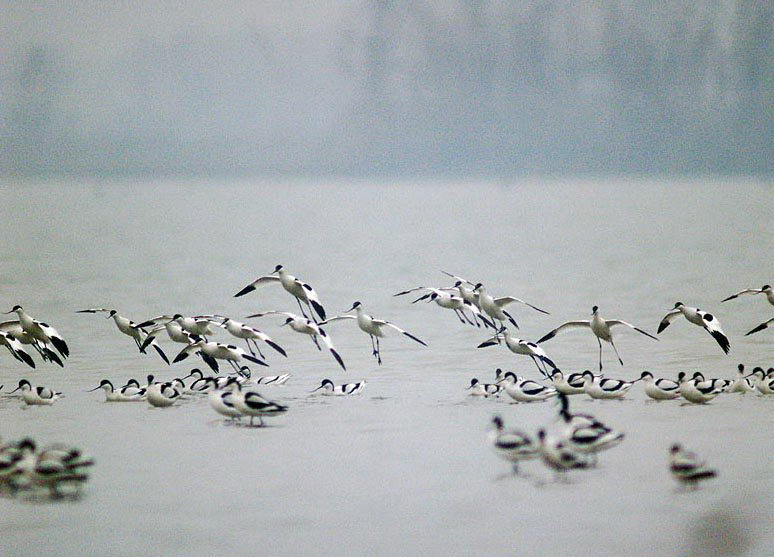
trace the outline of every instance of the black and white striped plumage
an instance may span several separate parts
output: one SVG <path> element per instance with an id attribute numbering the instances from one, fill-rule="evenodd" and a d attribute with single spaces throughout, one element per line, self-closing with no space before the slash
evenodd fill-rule
<path id="1" fill-rule="evenodd" d="M 694 453 L 685 450 L 681 445 L 676 443 L 671 446 L 669 453 L 669 469 L 675 479 L 684 484 L 691 486 L 696 486 L 700 481 L 712 478 L 716 476 L 717 472 L 709 467 Z"/>

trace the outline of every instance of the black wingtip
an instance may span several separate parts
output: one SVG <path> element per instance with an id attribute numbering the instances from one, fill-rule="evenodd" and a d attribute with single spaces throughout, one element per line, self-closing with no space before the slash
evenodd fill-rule
<path id="1" fill-rule="evenodd" d="M 744 335 L 747 336 L 759 332 L 767 328 L 768 326 L 766 323 L 759 325 Z"/>
<path id="2" fill-rule="evenodd" d="M 537 344 L 540 344 L 548 340 L 552 339 L 556 335 L 556 331 L 551 331 L 537 341 Z"/>
<path id="3" fill-rule="evenodd" d="M 269 364 L 258 358 L 251 355 L 243 355 L 242 357 L 247 360 L 262 366 L 269 367 Z"/>
<path id="4" fill-rule="evenodd" d="M 63 339 L 56 337 L 51 337 L 51 342 L 54 346 L 65 359 L 69 356 L 69 349 L 66 343 Z"/>
<path id="5" fill-rule="evenodd" d="M 342 358 L 341 357 L 337 352 L 336 350 L 332 349 L 329 350 L 345 372 L 346 368 Z"/>
<path id="6" fill-rule="evenodd" d="M 314 300 L 311 300 L 310 302 L 312 306 L 321 319 L 324 320 L 326 319 L 326 313 L 322 305 L 318 302 Z"/>
<path id="7" fill-rule="evenodd" d="M 234 295 L 234 297 L 240 297 L 253 291 L 256 288 L 252 285 L 248 285 Z"/>
<path id="8" fill-rule="evenodd" d="M 160 347 L 154 344 L 154 348 L 167 365 L 170 365 L 169 359 Z"/>
<path id="9" fill-rule="evenodd" d="M 667 328 L 669 324 L 668 322 L 661 322 L 657 330 L 657 334 L 660 334 L 663 330 Z"/>
<path id="10" fill-rule="evenodd" d="M 285 350 L 280 346 L 272 341 L 268 340 L 267 339 L 266 343 L 275 350 L 287 358 L 287 354 Z"/>
<path id="11" fill-rule="evenodd" d="M 404 335 L 413 340 L 425 346 L 427 346 L 427 344 L 423 341 L 417 337 L 409 333 L 405 332 L 404 331 Z"/>
<path id="12" fill-rule="evenodd" d="M 22 361 L 23 360 L 29 367 L 33 368 L 37 367 L 34 361 L 30 355 L 25 352 L 20 351 L 16 351 L 16 353 Z"/>
<path id="13" fill-rule="evenodd" d="M 723 351 L 727 354 L 730 352 L 730 342 L 726 336 L 718 331 L 714 331 L 710 333 L 720 346 Z"/>

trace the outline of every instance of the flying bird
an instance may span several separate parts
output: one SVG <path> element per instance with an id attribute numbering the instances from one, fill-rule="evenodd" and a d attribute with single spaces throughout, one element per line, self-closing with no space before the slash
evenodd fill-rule
<path id="1" fill-rule="evenodd" d="M 686 306 L 681 302 L 677 302 L 674 307 L 661 321 L 658 327 L 657 333 L 661 333 L 664 330 L 676 319 L 681 316 L 685 317 L 689 322 L 705 329 L 716 341 L 724 352 L 728 354 L 730 350 L 730 341 L 723 331 L 719 321 L 715 316 L 708 312 L 703 311 L 698 308 Z"/>

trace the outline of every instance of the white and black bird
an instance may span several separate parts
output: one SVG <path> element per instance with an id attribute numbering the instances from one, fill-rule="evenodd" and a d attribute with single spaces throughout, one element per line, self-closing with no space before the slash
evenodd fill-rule
<path id="1" fill-rule="evenodd" d="M 643 382 L 645 392 L 647 396 L 654 400 L 672 400 L 680 397 L 679 384 L 678 382 L 665 378 L 655 379 L 653 374 L 648 371 L 642 371 L 640 378 Z"/>
<path id="2" fill-rule="evenodd" d="M 717 472 L 711 468 L 693 452 L 687 451 L 679 444 L 675 443 L 670 447 L 669 454 L 669 469 L 674 478 L 682 484 L 691 487 L 696 487 L 700 481 L 712 478 L 716 476 Z"/>
<path id="3" fill-rule="evenodd" d="M 496 384 L 488 384 L 482 383 L 476 378 L 471 379 L 469 387 L 466 389 L 471 391 L 472 396 L 497 396 L 503 391 L 503 386 Z"/>
<path id="4" fill-rule="evenodd" d="M 234 403 L 235 398 L 235 390 L 238 386 L 235 378 L 229 378 L 227 382 L 219 389 L 211 390 L 208 395 L 208 400 L 210 407 L 218 413 L 228 418 L 231 423 L 241 419 L 242 413 L 236 407 Z"/>
<path id="5" fill-rule="evenodd" d="M 16 313 L 23 331 L 43 345 L 52 345 L 62 357 L 66 359 L 69 355 L 69 348 L 66 342 L 56 330 L 51 326 L 43 322 L 33 318 L 19 305 L 15 305 L 7 314 Z"/>
<path id="6" fill-rule="evenodd" d="M 172 382 L 166 382 L 164 383 L 154 383 L 147 388 L 146 395 L 146 400 L 151 406 L 158 407 L 170 407 L 181 399 L 182 393 L 180 389 L 174 386 Z"/>
<path id="7" fill-rule="evenodd" d="M 506 347 L 514 354 L 527 356 L 531 358 L 542 375 L 547 378 L 549 377 L 548 366 L 552 369 L 556 368 L 554 362 L 549 358 L 544 349 L 535 343 L 514 337 L 507 328 L 503 327 L 494 336 L 479 344 L 476 348 L 482 348 L 496 345 L 501 343 L 501 337 L 504 342 Z M 542 363 L 544 367 L 541 367 L 538 361 Z"/>
<path id="8" fill-rule="evenodd" d="M 30 346 L 35 349 L 44 361 L 51 362 L 63 367 L 62 360 L 55 350 L 53 344 L 49 342 L 42 342 L 24 330 L 19 320 L 8 320 L 10 321 L 0 322 L 0 332 L 10 335 L 17 341 L 26 347 Z"/>
<path id="9" fill-rule="evenodd" d="M 335 385 L 330 379 L 323 379 L 320 386 L 313 390 L 312 393 L 322 389 L 324 395 L 342 396 L 359 394 L 364 389 L 366 382 L 365 380 L 353 383 Z"/>
<path id="10" fill-rule="evenodd" d="M 738 366 L 737 375 L 733 383 L 728 392 L 746 394 L 744 393 L 755 391 L 755 386 L 754 381 L 750 380 L 749 376 L 745 375 L 745 367 L 741 362 Z"/>
<path id="11" fill-rule="evenodd" d="M 107 379 L 103 379 L 98 386 L 88 391 L 91 392 L 101 389 L 105 392 L 105 396 L 106 402 L 126 402 L 142 400 L 145 396 L 145 389 L 140 388 L 133 385 L 128 385 L 116 390 L 111 382 Z"/>
<path id="12" fill-rule="evenodd" d="M 612 345 L 621 366 L 623 362 L 613 341 L 612 328 L 620 325 L 625 326 L 655 340 L 659 340 L 649 333 L 622 320 L 605 320 L 599 314 L 599 310 L 598 306 L 593 306 L 592 311 L 592 316 L 590 320 L 568 321 L 546 334 L 541 339 L 537 341 L 540 344 L 553 338 L 558 333 L 569 329 L 580 328 L 590 328 L 598 341 L 599 347 L 599 370 L 603 370 L 602 357 L 602 347 L 601 340 L 604 340 Z"/>
<path id="13" fill-rule="evenodd" d="M 201 353 L 201 355 L 213 360 L 226 360 L 235 370 L 239 370 L 238 362 L 245 360 L 255 363 L 259 365 L 268 366 L 268 364 L 257 357 L 250 354 L 241 348 L 231 345 L 199 339 L 180 351 L 174 359 L 173 364 L 183 360 L 193 353 Z M 207 359 L 204 360 L 209 363 Z"/>
<path id="14" fill-rule="evenodd" d="M 683 398 L 688 401 L 695 404 L 705 404 L 713 399 L 723 392 L 723 388 L 713 385 L 711 381 L 702 380 L 696 377 L 688 379 L 685 372 L 679 372 L 678 377 L 679 391 Z"/>
<path id="15" fill-rule="evenodd" d="M 254 291 L 257 287 L 268 284 L 279 282 L 285 290 L 295 298 L 304 317 L 308 317 L 301 303 L 302 301 L 309 307 L 312 320 L 316 321 L 315 312 L 322 320 L 326 320 L 326 313 L 324 308 L 320 302 L 316 292 L 310 285 L 287 273 L 284 269 L 282 265 L 277 265 L 274 270 L 270 275 L 262 276 L 253 281 L 237 293 L 234 297 L 239 297 Z"/>
<path id="16" fill-rule="evenodd" d="M 343 360 L 335 348 L 329 336 L 321 326 L 309 319 L 289 312 L 276 311 L 275 310 L 257 313 L 247 316 L 247 318 L 260 318 L 265 316 L 276 315 L 286 316 L 286 320 L 282 326 L 289 326 L 293 331 L 310 336 L 318 350 L 322 350 L 317 339 L 320 339 L 341 367 L 346 370 Z"/>
<path id="17" fill-rule="evenodd" d="M 593 455 L 573 449 L 567 441 L 561 437 L 548 436 L 543 428 L 538 430 L 539 451 L 542 461 L 556 472 L 565 472 L 572 469 L 579 469 L 592 467 L 595 462 Z"/>
<path id="18" fill-rule="evenodd" d="M 343 314 L 333 317 L 319 323 L 321 325 L 340 320 L 355 319 L 359 328 L 364 332 L 369 335 L 372 343 L 372 355 L 376 358 L 379 365 L 382 363 L 380 348 L 380 338 L 384 337 L 384 329 L 391 329 L 424 346 L 428 346 L 425 342 L 414 335 L 404 330 L 391 322 L 375 318 L 365 313 L 362 306 L 361 302 L 355 301 L 352 307 Z M 357 315 L 345 315 L 349 312 L 354 310 Z"/>
<path id="19" fill-rule="evenodd" d="M 560 393 L 564 395 L 575 395 L 585 393 L 584 385 L 583 372 L 570 373 L 566 378 L 560 369 L 554 369 L 550 375 L 550 379 L 555 389 Z"/>
<path id="20" fill-rule="evenodd" d="M 259 340 L 265 343 L 283 356 L 287 357 L 286 351 L 266 334 L 256 328 L 234 320 L 228 317 L 223 317 L 223 321 L 219 325 L 235 338 L 244 339 L 251 354 L 255 355 L 251 342 L 260 357 L 265 358 L 256 342 Z"/>
<path id="21" fill-rule="evenodd" d="M 723 331 L 719 321 L 715 316 L 708 312 L 703 311 L 698 308 L 686 306 L 681 302 L 677 302 L 672 310 L 668 312 L 659 324 L 657 332 L 659 334 L 664 330 L 676 319 L 681 316 L 685 317 L 688 322 L 701 327 L 705 330 L 713 337 L 724 352 L 728 354 L 730 350 L 730 341 Z"/>
<path id="22" fill-rule="evenodd" d="M 489 315 L 492 319 L 500 322 L 500 327 L 504 326 L 505 320 L 509 321 L 517 328 L 519 327 L 514 318 L 504 308 L 511 303 L 516 302 L 526 305 L 535 310 L 548 315 L 548 312 L 526 302 L 519 298 L 508 296 L 495 298 L 489 294 L 482 283 L 477 283 L 473 290 L 478 293 L 478 305 L 482 311 Z"/>
<path id="23" fill-rule="evenodd" d="M 107 320 L 112 318 L 118 330 L 125 335 L 133 339 L 140 352 L 145 353 L 145 346 L 150 345 L 153 347 L 165 363 L 170 363 L 166 355 L 158 344 L 154 339 L 150 340 L 147 345 L 143 344 L 149 335 L 142 327 L 133 321 L 120 315 L 115 309 L 97 308 L 88 308 L 90 309 L 79 310 L 75 313 L 88 313 L 92 314 L 101 313 L 108 313 Z"/>
<path id="24" fill-rule="evenodd" d="M 748 336 L 764 330 L 768 328 L 769 326 L 774 325 L 774 318 L 772 318 L 760 324 L 745 334 L 745 336 Z"/>
<path id="25" fill-rule="evenodd" d="M 535 440 L 523 431 L 512 429 L 508 430 L 504 429 L 503 419 L 499 416 L 494 416 L 492 422 L 494 429 L 490 435 L 490 441 L 496 454 L 501 458 L 511 463 L 514 474 L 518 474 L 518 465 L 521 461 L 536 458 L 539 454 L 539 447 Z"/>
<path id="26" fill-rule="evenodd" d="M 272 401 L 267 400 L 258 393 L 253 391 L 242 391 L 238 384 L 232 394 L 231 401 L 234 406 L 242 415 L 250 417 L 250 426 L 253 426 L 253 421 L 256 416 L 259 420 L 259 427 L 264 426 L 263 419 L 265 417 L 276 416 L 285 413 L 288 409 L 288 407 Z"/>
<path id="27" fill-rule="evenodd" d="M 34 406 L 51 405 L 61 397 L 62 393 L 46 387 L 40 386 L 33 387 L 27 379 L 19 380 L 18 387 L 10 393 L 21 391 L 22 400 L 28 405 Z"/>
<path id="28" fill-rule="evenodd" d="M 507 372 L 496 382 L 504 387 L 505 392 L 514 400 L 518 402 L 533 402 L 542 401 L 556 395 L 557 392 L 555 388 L 542 385 L 532 380 L 520 378 L 512 372 Z"/>
<path id="29" fill-rule="evenodd" d="M 774 369 L 770 368 L 766 374 L 761 367 L 755 367 L 752 374 L 756 379 L 756 388 L 760 394 L 767 395 L 774 394 Z"/>
<path id="30" fill-rule="evenodd" d="M 147 335 L 141 346 L 141 350 L 145 350 L 158 336 L 162 332 L 166 332 L 167 336 L 174 342 L 184 344 L 189 344 L 196 340 L 195 336 L 183 329 L 181 325 L 170 315 L 162 315 L 140 323 L 138 327 L 142 328 L 151 327 L 147 331 Z"/>
<path id="31" fill-rule="evenodd" d="M 475 318 L 481 319 L 485 326 L 495 328 L 495 326 L 477 306 L 468 302 L 461 297 L 453 294 L 446 289 L 418 287 L 394 295 L 397 296 L 418 290 L 426 290 L 426 294 L 412 301 L 412 305 L 420 301 L 434 302 L 440 307 L 453 310 L 461 322 L 480 327 L 478 320 L 472 321 L 469 319 L 465 311 L 469 311 Z"/>
<path id="32" fill-rule="evenodd" d="M 585 371 L 582 375 L 584 382 L 584 391 L 591 397 L 597 399 L 619 399 L 623 398 L 632 386 L 639 380 L 629 381 L 594 376 L 590 371 Z"/>
<path id="33" fill-rule="evenodd" d="M 26 350 L 23 343 L 16 338 L 12 333 L 8 333 L 0 330 L 0 345 L 5 346 L 13 357 L 19 361 L 24 363 L 33 369 L 37 366 L 31 356 Z"/>
<path id="34" fill-rule="evenodd" d="M 751 288 L 740 291 L 722 300 L 724 302 L 737 298 L 744 295 L 750 295 L 765 294 L 767 300 L 769 304 L 774 305 L 774 290 L 771 286 L 767 284 L 758 289 Z"/>

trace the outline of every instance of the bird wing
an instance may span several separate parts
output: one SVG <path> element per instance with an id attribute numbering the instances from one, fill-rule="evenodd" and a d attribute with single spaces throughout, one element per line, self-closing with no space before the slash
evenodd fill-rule
<path id="1" fill-rule="evenodd" d="M 545 314 L 550 314 L 548 312 L 528 303 L 522 299 L 510 296 L 494 298 L 494 303 L 499 307 L 504 307 L 512 302 L 516 302 L 521 303 L 530 307 L 535 310 Z"/>
<path id="2" fill-rule="evenodd" d="M 734 294 L 722 300 L 721 302 L 725 302 L 736 298 L 743 295 L 751 295 L 763 293 L 763 289 L 745 289 Z"/>
<path id="3" fill-rule="evenodd" d="M 730 341 L 723 331 L 719 321 L 713 314 L 700 310 L 696 310 L 702 319 L 705 329 L 716 341 L 724 352 L 728 354 L 730 350 Z"/>
<path id="4" fill-rule="evenodd" d="M 289 312 L 284 312 L 280 311 L 270 310 L 271 311 L 262 312 L 250 315 L 245 318 L 258 318 L 270 315 L 283 315 L 297 320 L 298 316 L 297 315 Z"/>
<path id="5" fill-rule="evenodd" d="M 580 320 L 578 321 L 569 321 L 564 323 L 558 327 L 548 333 L 541 338 L 537 342 L 538 344 L 548 340 L 556 336 L 560 332 L 564 330 L 575 328 L 581 328 L 590 327 L 590 321 L 586 320 Z"/>
<path id="6" fill-rule="evenodd" d="M 417 337 L 406 331 L 394 324 L 385 320 L 373 319 L 373 322 L 379 326 L 385 326 L 391 328 L 413 340 L 427 347 L 427 344 L 423 341 Z"/>
<path id="7" fill-rule="evenodd" d="M 661 333 L 665 329 L 671 324 L 671 322 L 678 318 L 682 313 L 679 309 L 670 310 L 660 322 L 657 330 L 657 334 Z"/>
<path id="8" fill-rule="evenodd" d="M 655 340 L 658 340 L 658 338 L 645 331 L 626 322 L 621 320 L 606 320 L 606 323 L 611 327 L 618 325 L 623 325 L 628 327 Z"/>
<path id="9" fill-rule="evenodd" d="M 0 331 L 0 337 L 2 337 L 4 343 L 14 357 L 30 366 L 30 367 L 34 368 L 36 367 L 34 361 L 21 342 L 12 335 L 14 334 Z"/>
<path id="10" fill-rule="evenodd" d="M 318 335 L 331 353 L 343 369 L 346 371 L 346 368 L 342 358 L 336 350 L 330 338 L 327 334 L 322 328 L 318 326 L 319 335 Z"/>
<path id="11" fill-rule="evenodd" d="M 456 280 L 461 282 L 466 283 L 471 286 L 475 286 L 476 283 L 474 283 L 464 278 L 450 273 L 442 270 L 441 272 L 447 276 L 448 276 L 455 279 Z"/>
<path id="12" fill-rule="evenodd" d="M 262 276 L 256 279 L 233 296 L 235 297 L 239 297 L 249 293 L 256 289 L 257 287 L 274 282 L 280 282 L 280 278 L 277 276 L 273 276 Z"/>
<path id="13" fill-rule="evenodd" d="M 353 315 L 340 315 L 332 317 L 320 322 L 319 325 L 325 325 L 332 322 L 340 320 L 351 319 L 357 319 L 357 317 Z"/>
<path id="14" fill-rule="evenodd" d="M 430 287 L 419 286 L 419 287 L 412 288 L 404 291 L 402 291 L 393 295 L 394 297 L 400 296 L 414 292 L 422 290 L 428 291 L 432 291 L 437 290 L 437 289 Z"/>
<path id="15" fill-rule="evenodd" d="M 69 348 L 64 340 L 55 328 L 45 323 L 35 320 L 34 322 L 38 325 L 43 332 L 50 340 L 53 345 L 62 356 L 66 358 L 69 356 Z"/>
<path id="16" fill-rule="evenodd" d="M 0 322 L 0 331 L 17 335 L 23 333 L 23 328 L 18 320 L 11 320 L 11 321 Z"/>
<path id="17" fill-rule="evenodd" d="M 102 308 L 87 308 L 89 309 L 79 310 L 75 312 L 78 313 L 89 313 L 93 314 L 103 312 L 110 312 L 111 310 L 112 309 Z"/>
<path id="18" fill-rule="evenodd" d="M 317 294 L 313 288 L 309 284 L 296 279 L 296 283 L 302 288 L 308 301 L 311 305 L 320 318 L 324 320 L 326 319 L 326 313 L 323 306 L 320 302 Z"/>
<path id="19" fill-rule="evenodd" d="M 769 325 L 774 324 L 774 318 L 773 318 L 757 326 L 753 329 L 744 335 L 746 336 L 759 332 L 769 327 Z"/>

